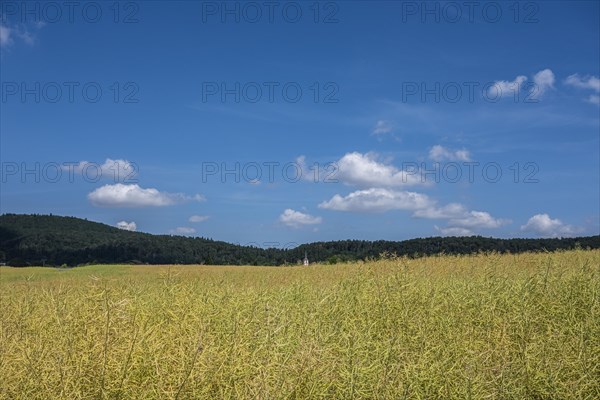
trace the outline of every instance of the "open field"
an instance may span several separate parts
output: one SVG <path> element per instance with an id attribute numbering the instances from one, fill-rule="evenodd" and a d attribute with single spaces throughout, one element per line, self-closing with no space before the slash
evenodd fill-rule
<path id="1" fill-rule="evenodd" d="M 600 251 L 579 250 L 547 254 L 447 256 L 311 267 L 93 266 L 63 271 L 39 268 L 0 268 L 0 399 L 267 399 L 271 398 L 418 399 L 595 399 L 600 398 Z"/>

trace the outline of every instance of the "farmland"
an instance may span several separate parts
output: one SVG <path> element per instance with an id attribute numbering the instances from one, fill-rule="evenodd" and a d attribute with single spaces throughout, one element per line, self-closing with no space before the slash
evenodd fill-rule
<path id="1" fill-rule="evenodd" d="M 0 399 L 279 399 L 346 398 L 350 399 L 455 398 L 525 399 L 530 398 L 592 399 L 600 397 L 600 250 L 573 250 L 552 253 L 445 255 L 413 259 L 392 257 L 377 261 L 303 267 L 183 266 L 96 265 L 63 270 L 47 268 L 0 268 Z"/>

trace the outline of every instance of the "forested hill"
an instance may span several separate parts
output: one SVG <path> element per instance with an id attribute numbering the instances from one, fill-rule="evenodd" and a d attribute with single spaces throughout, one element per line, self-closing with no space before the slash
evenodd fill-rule
<path id="1" fill-rule="evenodd" d="M 441 253 L 452 254 L 469 254 L 481 251 L 518 252 L 581 248 L 600 248 L 600 236 L 557 239 L 499 239 L 476 236 L 468 237 L 438 237 L 414 239 L 403 241 L 378 241 L 346 240 L 331 242 L 319 242 L 302 245 L 292 249 L 265 249 L 237 245 L 205 238 L 194 238 L 126 231 L 103 224 L 72 217 L 45 215 L 24 215 L 6 214 L 0 216 L 0 260 L 14 266 L 39 265 L 59 266 L 65 264 L 70 266 L 91 263 L 204 264 L 227 265 L 273 265 L 294 264 L 303 258 L 305 250 L 311 261 L 332 262 L 374 258 L 385 252 L 414 257 Z"/>

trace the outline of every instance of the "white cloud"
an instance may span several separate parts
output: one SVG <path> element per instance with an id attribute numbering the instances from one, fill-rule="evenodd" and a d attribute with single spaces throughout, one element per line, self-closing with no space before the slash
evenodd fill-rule
<path id="1" fill-rule="evenodd" d="M 287 226 L 296 228 L 307 225 L 314 225 L 322 223 L 322 217 L 317 217 L 304 213 L 290 209 L 286 209 L 279 217 L 279 221 Z"/>
<path id="2" fill-rule="evenodd" d="M 132 221 L 132 222 L 121 221 L 116 224 L 116 227 L 118 227 L 118 228 L 129 231 L 135 231 L 137 230 L 137 226 L 135 222 Z"/>
<path id="3" fill-rule="evenodd" d="M 337 194 L 330 199 L 319 204 L 320 208 L 338 211 L 361 212 L 383 212 L 391 210 L 413 210 L 413 216 L 418 218 L 437 219 L 449 219 L 449 227 L 478 228 L 497 228 L 512 222 L 509 220 L 493 218 L 489 213 L 481 211 L 470 211 L 463 205 L 459 203 L 453 203 L 440 207 L 436 207 L 436 201 L 424 194 L 414 192 L 389 190 L 382 188 L 371 188 L 371 189 L 355 191 L 345 196 Z"/>
<path id="4" fill-rule="evenodd" d="M 127 160 L 119 159 L 115 160 L 107 158 L 101 166 L 101 170 L 105 173 L 109 173 L 110 172 L 118 177 L 128 176 L 132 177 L 137 175 L 137 166 Z"/>
<path id="5" fill-rule="evenodd" d="M 549 215 L 544 213 L 545 214 L 537 214 L 531 217 L 526 224 L 521 226 L 521 230 L 531 232 L 539 236 L 546 237 L 565 237 L 572 236 L 577 233 L 581 232 L 581 228 L 575 227 L 571 225 L 565 224 L 559 219 L 551 219 Z"/>
<path id="6" fill-rule="evenodd" d="M 167 206 L 190 200 L 201 201 L 205 199 L 200 195 L 189 196 L 181 193 L 171 193 L 161 192 L 154 188 L 145 189 L 136 184 L 123 184 L 119 183 L 112 185 L 105 185 L 88 194 L 88 198 L 94 206 L 107 207 L 136 207 L 159 206 Z"/>
<path id="7" fill-rule="evenodd" d="M 116 182 L 130 181 L 137 176 L 138 172 L 137 165 L 127 160 L 119 159 L 114 160 L 109 158 L 107 158 L 103 164 L 96 163 L 85 161 L 80 161 L 77 165 L 69 164 L 64 166 L 63 170 L 72 170 L 77 173 L 85 174 L 88 179 L 94 181 L 98 178 L 103 178 L 112 180 Z"/>
<path id="8" fill-rule="evenodd" d="M 582 78 L 577 74 L 573 74 L 566 78 L 565 83 L 569 85 L 583 89 L 590 89 L 600 93 L 600 78 L 593 76 L 586 76 Z"/>
<path id="9" fill-rule="evenodd" d="M 286 172 L 287 179 L 296 179 L 297 175 L 295 174 L 301 174 L 300 178 L 306 181 L 316 183 L 322 182 L 331 183 L 338 183 L 338 166 L 336 162 L 322 163 L 316 162 L 309 166 L 307 165 L 305 155 L 300 155 L 295 160 L 295 170 L 290 167 Z"/>
<path id="10" fill-rule="evenodd" d="M 523 75 L 519 75 L 512 81 L 505 81 L 503 80 L 495 81 L 493 85 L 489 88 L 487 94 L 490 99 L 495 99 L 501 97 L 515 96 L 516 94 L 520 92 L 522 86 L 527 81 L 527 77 Z M 531 99 L 539 98 L 549 89 L 554 88 L 555 80 L 555 75 L 551 69 L 543 69 L 532 76 L 533 84 L 529 89 Z"/>
<path id="11" fill-rule="evenodd" d="M 22 41 L 28 45 L 34 45 L 36 39 L 35 35 L 30 32 L 25 24 L 21 24 L 9 26 L 4 24 L 0 24 L 0 48 L 7 48 L 15 43 L 15 39 Z M 44 25 L 37 23 L 29 26 L 33 26 L 36 30 L 41 29 Z"/>
<path id="12" fill-rule="evenodd" d="M 458 203 L 451 203 L 447 205 L 442 207 L 429 207 L 415 211 L 413 215 L 420 218 L 435 219 L 442 219 L 459 218 L 467 214 L 467 210 L 462 204 Z"/>
<path id="13" fill-rule="evenodd" d="M 306 157 L 303 155 L 299 155 L 295 160 L 296 172 L 291 172 L 293 171 L 290 167 L 290 174 L 292 174 L 300 171 L 302 179 L 310 181 L 314 180 L 317 182 L 319 181 L 314 178 L 321 176 L 321 169 L 318 165 L 316 166 L 320 168 L 318 172 L 313 170 L 307 166 L 306 161 Z M 290 175 L 290 179 L 294 176 Z"/>
<path id="14" fill-rule="evenodd" d="M 391 210 L 419 210 L 434 205 L 427 195 L 413 192 L 403 191 L 395 191 L 382 188 L 371 188 L 366 190 L 361 190 L 353 192 L 344 197 L 337 194 L 330 199 L 319 204 L 320 208 L 339 211 L 362 212 L 383 212 Z"/>
<path id="15" fill-rule="evenodd" d="M 13 43 L 13 40 L 11 36 L 12 32 L 11 28 L 2 24 L 0 24 L 0 47 L 6 47 Z"/>
<path id="16" fill-rule="evenodd" d="M 518 75 L 513 81 L 507 81 L 503 80 L 495 81 L 493 86 L 488 89 L 488 94 L 489 98 L 494 99 L 498 97 L 513 96 L 520 91 L 522 84 L 527 81 L 527 77 L 522 75 Z"/>
<path id="17" fill-rule="evenodd" d="M 582 78 L 577 74 L 573 74 L 568 77 L 565 81 L 566 84 L 579 88 L 592 90 L 596 92 L 600 93 L 600 78 L 593 76 L 586 76 Z M 590 94 L 586 100 L 588 102 L 596 105 L 600 105 L 600 95 L 596 94 Z"/>
<path id="18" fill-rule="evenodd" d="M 441 228 L 437 226 L 434 228 L 444 236 L 471 236 L 475 235 L 475 233 L 469 229 L 461 227 L 449 227 Z"/>
<path id="19" fill-rule="evenodd" d="M 372 131 L 371 135 L 383 135 L 392 132 L 393 128 L 392 124 L 388 121 L 383 120 L 379 120 L 376 124 Z"/>
<path id="20" fill-rule="evenodd" d="M 191 235 L 195 233 L 196 233 L 196 229 L 189 227 L 178 227 L 169 231 L 171 234 L 180 235 Z"/>
<path id="21" fill-rule="evenodd" d="M 477 228 L 481 228 L 490 229 L 497 228 L 512 222 L 510 220 L 502 219 L 498 219 L 491 216 L 488 212 L 478 211 L 471 211 L 458 218 L 453 218 L 449 220 L 448 225 L 452 227 Z"/>
<path id="22" fill-rule="evenodd" d="M 463 205 L 459 203 L 451 203 L 441 207 L 436 205 L 436 201 L 424 194 L 414 192 L 389 190 L 382 188 L 369 188 L 371 189 L 355 191 L 345 196 L 337 194 L 330 199 L 319 204 L 320 208 L 337 211 L 358 212 L 384 212 L 392 210 L 413 210 L 412 216 L 418 218 L 449 220 L 447 226 L 443 228 L 436 227 L 436 229 L 446 235 L 474 235 L 473 229 L 494 229 L 513 222 L 507 219 L 494 218 L 488 212 L 478 211 L 470 211 Z"/>
<path id="23" fill-rule="evenodd" d="M 198 223 L 206 221 L 208 218 L 209 220 L 209 216 L 195 215 L 194 215 L 189 218 L 189 222 L 196 223 Z"/>
<path id="24" fill-rule="evenodd" d="M 470 152 L 465 149 L 455 150 L 451 150 L 444 147 L 440 145 L 435 145 L 430 149 L 429 154 L 429 158 L 435 161 L 441 162 L 442 161 L 463 161 L 467 162 L 471 161 Z"/>
<path id="25" fill-rule="evenodd" d="M 461 235 L 470 235 L 474 234 L 473 229 L 495 229 L 512 222 L 512 220 L 495 218 L 487 212 L 479 211 L 470 211 L 463 205 L 459 203 L 451 203 L 442 207 L 429 207 L 415 211 L 413 216 L 422 218 L 435 219 L 448 219 L 448 227 L 442 228 L 434 227 L 443 234 L 458 236 Z"/>
<path id="26" fill-rule="evenodd" d="M 377 160 L 377 154 L 371 153 L 364 154 L 356 152 L 352 152 L 344 155 L 337 163 L 338 170 L 336 178 L 347 184 L 368 188 L 377 187 L 394 187 L 423 184 L 419 174 L 413 174 L 400 170 L 392 165 L 383 163 Z"/>
<path id="27" fill-rule="evenodd" d="M 535 88 L 533 90 L 533 96 L 540 96 L 544 94 L 548 88 L 554 88 L 555 78 L 554 73 L 549 69 L 545 69 L 540 71 L 533 76 L 533 80 L 535 84 Z"/>

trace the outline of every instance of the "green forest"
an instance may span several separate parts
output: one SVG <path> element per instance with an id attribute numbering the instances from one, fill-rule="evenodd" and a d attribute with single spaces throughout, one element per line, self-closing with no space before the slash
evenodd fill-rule
<path id="1" fill-rule="evenodd" d="M 222 265 L 260 265 L 275 266 L 300 263 L 306 253 L 311 262 L 333 263 L 377 258 L 384 254 L 413 257 L 438 254 L 470 254 L 482 252 L 517 253 L 535 251 L 552 251 L 579 248 L 600 249 L 600 236 L 541 239 L 502 239 L 477 236 L 465 237 L 438 237 L 420 238 L 401 241 L 385 241 L 345 240 L 305 244 L 289 249 L 242 246 L 201 237 L 189 237 L 130 232 L 103 224 L 78 218 L 48 215 L 29 215 L 5 214 L 0 216 L 0 262 L 17 267 L 34 265 L 57 266 L 73 266 L 89 264 L 113 264 L 118 263 L 141 264 L 199 264 Z"/>

